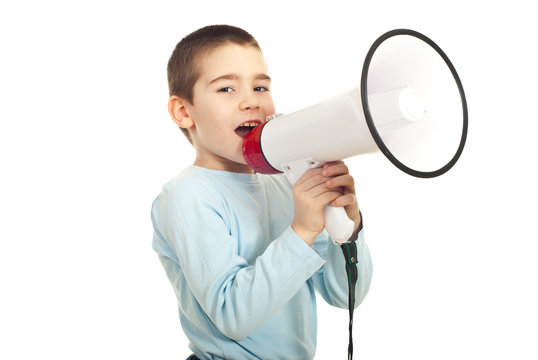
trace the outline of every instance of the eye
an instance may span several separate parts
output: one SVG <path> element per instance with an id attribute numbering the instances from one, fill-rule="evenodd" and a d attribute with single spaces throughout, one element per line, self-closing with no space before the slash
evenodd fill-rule
<path id="1" fill-rule="evenodd" d="M 262 92 L 269 91 L 269 89 L 263 86 L 257 86 L 259 87 L 255 87 L 254 90 L 255 91 Z"/>
<path id="2" fill-rule="evenodd" d="M 230 87 L 226 87 L 219 89 L 218 92 L 224 92 L 226 93 L 231 92 L 234 90 Z"/>

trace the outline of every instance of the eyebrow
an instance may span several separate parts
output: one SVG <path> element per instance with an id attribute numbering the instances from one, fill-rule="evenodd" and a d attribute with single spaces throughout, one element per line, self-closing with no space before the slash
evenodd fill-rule
<path id="1" fill-rule="evenodd" d="M 212 80 L 207 84 L 210 85 L 219 81 L 224 80 L 236 80 L 241 77 L 240 76 L 236 74 L 232 73 L 233 74 L 228 74 L 220 76 Z M 266 80 L 271 81 L 271 79 L 267 74 L 259 73 L 261 74 L 257 74 L 254 78 L 256 80 Z"/>

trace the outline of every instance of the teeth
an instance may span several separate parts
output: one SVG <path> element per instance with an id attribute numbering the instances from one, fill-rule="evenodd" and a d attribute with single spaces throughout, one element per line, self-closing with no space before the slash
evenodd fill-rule
<path id="1" fill-rule="evenodd" d="M 254 127 L 258 126 L 259 123 L 257 122 L 246 122 L 248 123 L 244 123 L 239 126 L 243 127 Z"/>

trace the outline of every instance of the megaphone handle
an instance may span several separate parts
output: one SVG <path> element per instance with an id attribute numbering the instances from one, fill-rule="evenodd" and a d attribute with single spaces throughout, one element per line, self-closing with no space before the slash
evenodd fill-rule
<path id="1" fill-rule="evenodd" d="M 347 215 L 346 210 L 342 207 L 334 207 L 330 205 L 326 205 L 324 209 L 325 219 L 325 228 L 331 238 L 335 244 L 341 244 L 347 242 L 353 233 L 355 224 Z"/>
<path id="2" fill-rule="evenodd" d="M 326 205 L 324 209 L 325 221 L 325 228 L 335 244 L 341 244 L 347 242 L 353 233 L 355 224 L 347 215 L 346 210 L 342 207 L 334 207 L 330 205 Z M 286 163 L 281 166 L 289 181 L 293 184 L 309 169 L 323 166 L 325 163 L 308 158 Z"/>

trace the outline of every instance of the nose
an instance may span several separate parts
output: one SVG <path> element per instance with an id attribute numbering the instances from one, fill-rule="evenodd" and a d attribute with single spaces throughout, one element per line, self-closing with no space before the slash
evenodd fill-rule
<path id="1" fill-rule="evenodd" d="M 249 92 L 249 93 L 244 95 L 239 105 L 240 110 L 243 111 L 247 111 L 258 110 L 260 109 L 260 105 L 256 95 Z"/>

